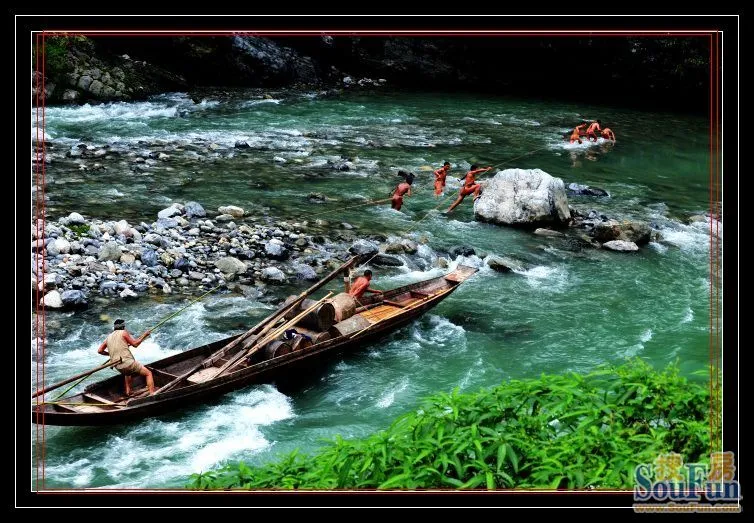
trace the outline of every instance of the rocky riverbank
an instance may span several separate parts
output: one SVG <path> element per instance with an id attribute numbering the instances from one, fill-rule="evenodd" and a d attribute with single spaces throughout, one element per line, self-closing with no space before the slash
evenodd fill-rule
<path id="1" fill-rule="evenodd" d="M 279 299 L 270 287 L 305 281 L 316 281 L 354 254 L 377 267 L 400 267 L 407 265 L 413 269 L 425 270 L 431 267 L 447 267 L 448 260 L 440 257 L 428 247 L 407 239 L 391 238 L 378 234 L 359 238 L 353 225 L 319 220 L 311 222 L 275 222 L 269 217 L 249 216 L 243 208 L 230 205 L 208 212 L 197 202 L 175 203 L 159 212 L 155 222 L 132 224 L 125 220 L 111 221 L 88 219 L 76 212 L 54 221 L 32 223 L 32 291 L 34 296 L 41 295 L 40 305 L 52 310 L 86 308 L 94 297 L 130 300 L 141 296 L 171 294 L 198 294 L 218 286 L 262 301 Z"/>

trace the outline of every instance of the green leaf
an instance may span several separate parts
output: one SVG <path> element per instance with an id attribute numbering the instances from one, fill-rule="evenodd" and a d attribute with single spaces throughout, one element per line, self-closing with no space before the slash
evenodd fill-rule
<path id="1" fill-rule="evenodd" d="M 506 444 L 502 443 L 498 449 L 497 456 L 497 472 L 499 473 L 503 465 L 506 454 Z"/>
<path id="2" fill-rule="evenodd" d="M 560 484 L 560 483 L 565 476 L 559 475 L 561 476 L 557 476 L 552 482 L 550 486 L 551 489 L 557 489 Z"/>
<path id="3" fill-rule="evenodd" d="M 347 485 L 348 475 L 351 470 L 351 467 L 353 462 L 353 458 L 349 457 L 341 468 L 339 475 L 337 484 L 339 488 L 343 488 Z"/>
<path id="4" fill-rule="evenodd" d="M 442 479 L 443 482 L 454 486 L 460 488 L 464 486 L 463 482 L 455 478 L 444 476 Z"/>
<path id="5" fill-rule="evenodd" d="M 518 473 L 518 463 L 519 465 L 518 457 L 512 446 L 508 446 L 507 448 L 508 452 L 508 456 L 511 463 L 514 469 L 514 472 Z"/>
<path id="6" fill-rule="evenodd" d="M 379 490 L 388 489 L 396 486 L 400 484 L 403 480 L 408 479 L 413 475 L 410 473 L 405 473 L 394 477 L 381 484 L 377 487 Z"/>
<path id="7" fill-rule="evenodd" d="M 496 486 L 492 472 L 487 471 L 489 472 L 486 472 L 486 476 L 487 486 L 488 490 L 493 490 L 497 487 Z"/>
<path id="8" fill-rule="evenodd" d="M 463 484 L 460 488 L 468 488 L 470 489 L 475 488 L 485 481 L 485 476 L 480 474 L 471 478 L 470 480 Z"/>

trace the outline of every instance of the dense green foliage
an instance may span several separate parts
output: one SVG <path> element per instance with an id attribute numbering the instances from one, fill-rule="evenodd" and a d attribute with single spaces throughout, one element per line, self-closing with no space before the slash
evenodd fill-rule
<path id="1" fill-rule="evenodd" d="M 33 69 L 39 71 L 44 71 L 45 77 L 58 81 L 60 76 L 71 70 L 71 60 L 69 54 L 72 50 L 77 49 L 83 50 L 89 52 L 93 50 L 92 42 L 84 36 L 48 36 L 41 40 L 45 43 L 43 48 L 37 45 L 36 41 L 32 47 L 32 53 Z"/>
<path id="2" fill-rule="evenodd" d="M 85 236 L 89 232 L 90 228 L 90 224 L 71 224 L 67 226 L 76 236 L 78 238 Z"/>
<path id="3" fill-rule="evenodd" d="M 660 454 L 672 451 L 682 454 L 685 462 L 709 462 L 710 442 L 710 390 L 681 378 L 675 365 L 659 373 L 639 359 L 621 367 L 601 369 L 586 376 L 571 374 L 561 376 L 543 375 L 539 379 L 513 380 L 493 388 L 470 394 L 451 393 L 432 396 L 418 411 L 401 416 L 386 430 L 362 440 L 346 441 L 339 437 L 314 456 L 302 455 L 295 451 L 276 462 L 252 468 L 241 462 L 215 471 L 192 475 L 189 487 L 199 489 L 313 489 L 520 488 L 633 488 L 633 468 L 640 463 L 650 463 Z"/>

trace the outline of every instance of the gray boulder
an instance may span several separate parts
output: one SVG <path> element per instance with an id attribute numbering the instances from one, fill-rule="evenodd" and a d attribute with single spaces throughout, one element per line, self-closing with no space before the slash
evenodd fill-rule
<path id="1" fill-rule="evenodd" d="M 286 278 L 284 273 L 279 269 L 275 267 L 267 267 L 261 271 L 261 277 L 262 281 L 279 283 L 285 282 Z"/>
<path id="2" fill-rule="evenodd" d="M 247 269 L 246 265 L 240 260 L 236 258 L 232 257 L 225 257 L 215 261 L 215 265 L 223 274 L 231 275 L 244 274 Z"/>
<path id="3" fill-rule="evenodd" d="M 141 253 L 141 261 L 145 266 L 150 267 L 155 266 L 158 262 L 157 254 L 154 250 L 150 249 L 144 249 Z"/>
<path id="4" fill-rule="evenodd" d="M 189 263 L 186 259 L 182 257 L 177 257 L 179 258 L 176 258 L 173 264 L 174 269 L 183 272 L 185 272 L 189 270 Z"/>
<path id="5" fill-rule="evenodd" d="M 377 253 L 379 249 L 377 244 L 366 240 L 358 240 L 352 244 L 349 250 L 352 254 L 364 256 L 365 255 L 372 255 Z"/>
<path id="6" fill-rule="evenodd" d="M 486 183 L 481 196 L 474 204 L 475 220 L 502 225 L 530 225 L 544 223 L 565 223 L 571 218 L 563 180 L 554 177 L 539 169 L 507 169 L 498 173 Z"/>
<path id="7" fill-rule="evenodd" d="M 110 241 L 101 246 L 99 250 L 98 257 L 98 261 L 119 261 L 122 253 L 121 248 L 116 242 Z"/>
<path id="8" fill-rule="evenodd" d="M 574 183 L 570 183 L 567 187 L 568 194 L 576 195 L 593 196 L 611 196 L 606 190 L 596 187 L 592 187 L 585 185 Z"/>
<path id="9" fill-rule="evenodd" d="M 206 211 L 199 203 L 192 201 L 186 203 L 184 208 L 187 218 L 198 217 L 206 217 Z"/>
<path id="10" fill-rule="evenodd" d="M 634 243 L 629 241 L 618 240 L 615 240 L 604 243 L 602 246 L 607 249 L 615 251 L 628 252 L 638 251 L 639 247 Z"/>
<path id="11" fill-rule="evenodd" d="M 462 256 L 470 256 L 475 255 L 476 251 L 473 247 L 465 245 L 457 245 L 459 246 L 454 246 L 450 248 L 449 252 L 453 257 Z"/>
<path id="12" fill-rule="evenodd" d="M 66 239 L 62 238 L 56 238 L 48 247 L 48 253 L 52 254 L 54 252 L 57 254 L 66 254 L 70 252 L 70 243 Z"/>
<path id="13" fill-rule="evenodd" d="M 181 210 L 177 204 L 172 204 L 172 205 L 158 212 L 158 218 L 171 218 L 181 214 Z"/>
<path id="14" fill-rule="evenodd" d="M 619 222 L 615 220 L 611 220 L 596 224 L 593 231 L 595 239 L 603 243 L 615 240 L 621 240 L 641 245 L 649 243 L 651 236 L 651 229 L 647 223 L 639 221 L 629 221 Z"/>
<path id="15" fill-rule="evenodd" d="M 68 225 L 82 225 L 86 223 L 86 221 L 81 214 L 80 214 L 76 212 L 71 212 L 67 218 L 67 221 Z"/>
<path id="16" fill-rule="evenodd" d="M 131 228 L 127 221 L 121 219 L 121 221 L 114 223 L 113 227 L 116 235 L 120 235 L 122 234 L 128 236 Z"/>
<path id="17" fill-rule="evenodd" d="M 373 257 L 370 263 L 377 266 L 388 266 L 397 267 L 403 265 L 403 261 L 396 257 L 391 255 L 382 254 L 378 254 Z"/>
<path id="18" fill-rule="evenodd" d="M 294 264 L 293 268 L 296 272 L 296 276 L 298 279 L 305 280 L 313 281 L 318 279 L 318 275 L 312 267 L 308 265 L 298 263 L 300 264 Z"/>
<path id="19" fill-rule="evenodd" d="M 61 300 L 65 308 L 72 309 L 81 308 L 85 308 L 88 304 L 86 299 L 86 295 L 80 290 L 67 290 L 62 292 L 61 296 Z"/>
<path id="20" fill-rule="evenodd" d="M 41 301 L 45 308 L 52 309 L 63 309 L 63 302 L 60 293 L 56 290 L 52 290 L 43 297 Z"/>
<path id="21" fill-rule="evenodd" d="M 230 206 L 222 206 L 217 210 L 222 214 L 230 214 L 233 218 L 237 219 L 243 217 L 245 213 L 244 209 L 240 207 L 236 206 L 228 205 Z"/>
<path id="22" fill-rule="evenodd" d="M 265 244 L 265 250 L 267 257 L 272 259 L 279 260 L 283 260 L 287 259 L 290 254 L 285 247 L 283 242 L 277 239 L 273 238 Z"/>
<path id="23" fill-rule="evenodd" d="M 176 219 L 172 218 L 159 218 L 155 223 L 155 229 L 169 229 L 178 227 L 179 223 Z"/>
<path id="24" fill-rule="evenodd" d="M 524 265 L 520 262 L 511 258 L 495 255 L 491 255 L 486 260 L 487 265 L 494 270 L 498 272 L 504 272 L 521 271 L 525 270 Z"/>
<path id="25" fill-rule="evenodd" d="M 534 232 L 534 234 L 544 236 L 557 237 L 561 237 L 565 235 L 562 232 L 549 229 L 545 228 L 537 228 Z"/>

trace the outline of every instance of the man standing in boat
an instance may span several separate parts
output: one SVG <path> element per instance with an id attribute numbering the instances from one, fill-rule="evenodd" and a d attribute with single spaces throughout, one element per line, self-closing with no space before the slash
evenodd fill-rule
<path id="1" fill-rule="evenodd" d="M 114 323 L 114 330 L 99 347 L 98 352 L 100 354 L 109 356 L 111 362 L 122 360 L 115 368 L 125 377 L 125 392 L 127 396 L 131 396 L 131 388 L 132 376 L 141 375 L 145 377 L 148 389 L 150 395 L 155 392 L 153 377 L 151 371 L 135 360 L 128 346 L 138 347 L 151 333 L 150 329 L 146 331 L 137 339 L 133 339 L 129 333 L 125 329 L 125 321 L 121 319 L 117 319 Z"/>
<path id="2" fill-rule="evenodd" d="M 382 294 L 382 291 L 371 289 L 369 287 L 372 276 L 372 270 L 365 270 L 362 276 L 358 277 L 352 285 L 348 294 L 357 300 L 361 298 L 365 292 L 378 294 Z"/>
<path id="3" fill-rule="evenodd" d="M 474 200 L 478 199 L 481 194 L 481 185 L 475 181 L 476 174 L 486 172 L 492 169 L 492 167 L 480 168 L 476 165 L 472 165 L 470 171 L 465 175 L 464 183 L 459 192 L 459 196 L 446 212 L 448 214 L 463 201 L 466 196 L 470 194 L 474 194 Z"/>

